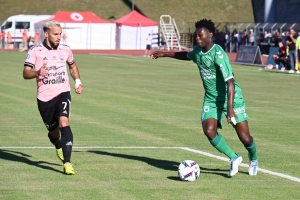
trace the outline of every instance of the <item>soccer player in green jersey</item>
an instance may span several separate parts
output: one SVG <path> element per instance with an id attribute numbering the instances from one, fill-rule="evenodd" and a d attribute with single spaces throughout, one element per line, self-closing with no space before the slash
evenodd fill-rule
<path id="1" fill-rule="evenodd" d="M 250 176 L 257 175 L 258 165 L 258 159 L 255 140 L 250 134 L 248 123 L 248 116 L 245 109 L 245 103 L 242 94 L 241 88 L 234 77 L 228 56 L 220 46 L 216 44 L 214 44 L 212 39 L 215 31 L 215 25 L 211 20 L 203 19 L 195 23 L 196 32 L 195 30 L 197 44 L 192 51 L 188 52 L 183 51 L 177 52 L 166 52 L 156 51 L 151 54 L 151 58 L 156 59 L 160 57 L 169 57 L 184 60 L 191 60 L 197 64 L 203 84 L 205 92 L 204 101 L 202 109 L 202 125 L 204 133 L 212 145 L 216 149 L 230 158 L 230 168 L 229 175 L 233 176 L 238 172 L 238 168 L 243 160 L 241 156 L 232 151 L 222 136 L 218 131 L 218 129 L 222 129 L 222 113 L 224 113 L 227 119 L 228 124 L 232 124 L 240 140 L 244 145 L 248 152 L 248 155 L 250 162 L 248 171 Z"/>

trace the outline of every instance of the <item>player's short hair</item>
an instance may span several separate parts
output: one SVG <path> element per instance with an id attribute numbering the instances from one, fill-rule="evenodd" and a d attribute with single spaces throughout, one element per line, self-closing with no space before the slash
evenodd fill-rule
<path id="1" fill-rule="evenodd" d="M 215 25 L 211 20 L 203 19 L 202 20 L 195 22 L 195 28 L 199 28 L 202 27 L 208 29 L 210 32 L 215 33 Z"/>
<path id="2" fill-rule="evenodd" d="M 56 21 L 52 20 L 48 21 L 47 21 L 44 26 L 43 28 L 44 32 L 46 32 L 50 30 L 50 28 L 56 26 L 61 27 L 60 23 Z"/>

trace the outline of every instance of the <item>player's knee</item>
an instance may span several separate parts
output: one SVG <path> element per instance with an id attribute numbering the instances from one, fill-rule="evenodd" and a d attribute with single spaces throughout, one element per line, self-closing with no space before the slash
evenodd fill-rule
<path id="1" fill-rule="evenodd" d="M 203 127 L 204 134 L 206 135 L 209 140 L 213 140 L 216 136 L 217 132 L 217 130 L 211 126 L 207 127 Z"/>
<path id="2" fill-rule="evenodd" d="M 241 139 L 241 140 L 245 147 L 246 146 L 251 146 L 253 141 L 251 136 L 249 135 L 251 134 L 244 134 L 243 138 L 242 136 Z"/>
<path id="3" fill-rule="evenodd" d="M 214 128 L 210 127 L 207 127 L 203 129 L 205 134 L 212 135 L 210 134 L 216 133 L 216 130 Z"/>
<path id="4" fill-rule="evenodd" d="M 59 121 L 59 126 L 60 128 L 64 127 L 69 126 L 69 121 L 67 117 L 61 117 Z"/>
<path id="5" fill-rule="evenodd" d="M 63 122 L 59 124 L 61 125 L 58 127 L 62 128 L 70 125 L 69 124 L 68 122 Z"/>

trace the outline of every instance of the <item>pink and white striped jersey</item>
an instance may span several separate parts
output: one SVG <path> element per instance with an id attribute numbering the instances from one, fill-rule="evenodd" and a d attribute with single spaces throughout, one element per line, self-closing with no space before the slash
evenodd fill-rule
<path id="1" fill-rule="evenodd" d="M 42 44 L 34 46 L 29 50 L 25 61 L 24 66 L 28 66 L 33 68 L 37 71 L 45 64 L 46 64 L 48 72 L 46 76 L 37 78 L 37 98 L 42 101 L 46 102 L 54 98 L 63 92 L 70 91 L 69 77 L 66 64 L 71 65 L 74 63 L 73 53 L 69 46 L 61 44 L 55 49 L 51 49 L 44 41 Z"/>

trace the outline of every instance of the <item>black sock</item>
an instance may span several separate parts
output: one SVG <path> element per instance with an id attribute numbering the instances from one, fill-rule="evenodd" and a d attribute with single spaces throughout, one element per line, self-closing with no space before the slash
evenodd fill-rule
<path id="1" fill-rule="evenodd" d="M 61 143 L 59 139 L 60 138 L 55 138 L 49 133 L 48 132 L 48 137 L 50 141 L 55 147 L 56 149 L 60 149 L 61 147 Z"/>
<path id="2" fill-rule="evenodd" d="M 70 126 L 68 126 L 60 128 L 61 134 L 61 142 L 64 158 L 64 159 L 63 163 L 70 162 L 72 149 L 73 141 L 73 136 L 72 132 L 70 128 Z"/>

